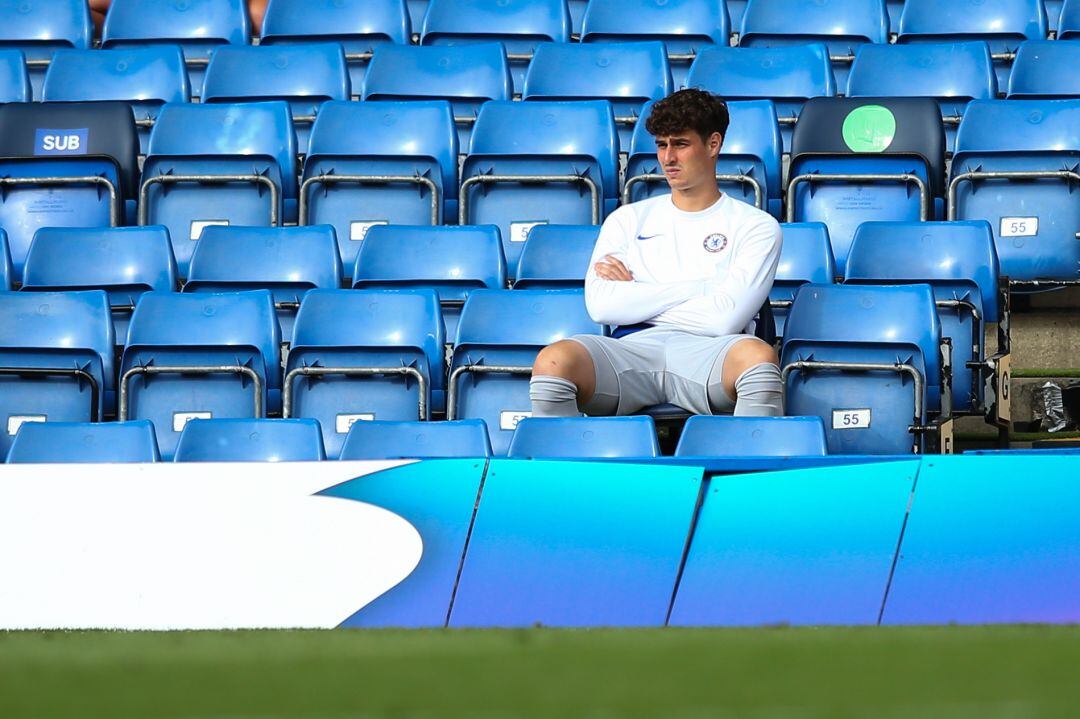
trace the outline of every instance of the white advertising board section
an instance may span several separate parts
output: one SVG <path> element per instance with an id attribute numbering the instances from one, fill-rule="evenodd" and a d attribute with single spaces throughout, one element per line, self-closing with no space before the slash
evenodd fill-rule
<path id="1" fill-rule="evenodd" d="M 319 491 L 360 476 L 406 463 L 398 462 L 244 463 L 113 465 L 0 465 L 0 629 L 57 629 L 100 628 L 142 630 L 256 628 L 332 628 L 406 578 L 421 560 L 422 540 L 413 526 L 399 516 L 373 505 L 316 495 Z"/>

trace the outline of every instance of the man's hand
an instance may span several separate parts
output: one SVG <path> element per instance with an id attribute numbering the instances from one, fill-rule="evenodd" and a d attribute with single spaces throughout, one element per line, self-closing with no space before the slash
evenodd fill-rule
<path id="1" fill-rule="evenodd" d="M 604 259 L 594 265 L 594 269 L 597 275 L 600 279 L 612 281 L 633 281 L 633 275 L 621 261 L 612 255 L 607 255 Z"/>

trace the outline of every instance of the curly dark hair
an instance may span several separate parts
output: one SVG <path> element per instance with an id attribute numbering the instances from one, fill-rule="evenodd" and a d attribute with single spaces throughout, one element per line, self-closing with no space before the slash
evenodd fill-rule
<path id="1" fill-rule="evenodd" d="M 699 89 L 690 88 L 681 90 L 655 102 L 650 115 L 646 121 L 646 129 L 654 136 L 666 136 L 681 133 L 690 130 L 697 132 L 705 141 L 714 131 L 725 137 L 729 124 L 729 113 L 725 101 L 717 95 Z"/>

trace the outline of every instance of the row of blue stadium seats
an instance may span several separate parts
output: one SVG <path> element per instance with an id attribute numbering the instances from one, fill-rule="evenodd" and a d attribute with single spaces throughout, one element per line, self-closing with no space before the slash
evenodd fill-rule
<path id="1" fill-rule="evenodd" d="M 241 461 L 275 462 L 327 460 L 319 423 L 313 419 L 197 419 L 186 423 L 173 456 L 174 462 Z M 155 462 L 161 459 L 153 424 L 146 420 L 99 423 L 29 422 L 22 424 L 8 452 L 7 463 L 78 463 Z M 607 418 L 522 419 L 515 428 L 506 456 L 512 458 L 554 459 L 653 458 L 661 456 L 651 416 Z M 753 417 L 697 416 L 685 423 L 674 457 L 768 457 L 823 456 L 827 454 L 824 426 L 818 417 L 757 418 Z M 336 460 L 370 460 L 468 458 L 493 456 L 485 422 L 479 419 L 436 422 L 374 421 L 353 423 Z"/>
<path id="2" fill-rule="evenodd" d="M 515 267 L 529 230 L 540 223 L 598 224 L 620 204 L 669 192 L 643 119 L 636 126 L 622 183 L 613 109 L 606 101 L 489 102 L 482 105 L 460 171 L 452 109 L 446 101 L 388 102 L 374 103 L 329 102 L 319 114 L 300 176 L 288 106 L 282 102 L 165 105 L 155 125 L 140 179 L 135 132 L 128 107 L 115 103 L 36 103 L 0 105 L 0 170 L 6 191 L 0 199 L 0 228 L 6 229 L 17 278 L 36 229 L 55 226 L 165 225 L 175 242 L 198 239 L 205 227 L 216 225 L 332 224 L 347 267 L 368 230 L 378 224 L 491 224 L 499 227 L 508 268 Z M 857 226 L 867 221 L 987 220 L 993 229 L 1004 273 L 1014 281 L 1075 281 L 1080 265 L 1080 207 L 1070 198 L 1080 146 L 1080 100 L 973 100 L 960 121 L 955 155 L 947 175 L 940 107 L 932 100 L 920 98 L 814 98 L 807 101 L 795 126 L 787 184 L 781 180 L 781 150 L 774 106 L 768 100 L 731 102 L 732 123 L 717 170 L 723 192 L 768 210 L 790 222 L 825 222 L 841 267 Z M 190 252 L 176 251 L 182 267 Z"/>
<path id="3" fill-rule="evenodd" d="M 626 42 L 598 45 L 538 44 L 520 89 L 524 100 L 608 99 L 618 115 L 631 125 L 645 101 L 662 98 L 681 85 L 704 88 L 729 99 L 774 99 L 783 118 L 795 118 L 799 103 L 818 96 L 918 96 L 938 99 L 949 116 L 970 99 L 1076 97 L 1080 92 L 1076 75 L 1059 71 L 1077 62 L 1080 44 L 1038 40 L 1019 43 L 1010 71 L 999 85 L 990 46 L 984 41 L 958 41 L 912 45 L 864 45 L 856 51 L 846 83 L 838 85 L 824 43 L 776 47 L 708 47 L 701 50 L 682 77 L 673 80 L 673 65 L 662 42 Z M 180 48 L 168 45 L 114 50 L 57 50 L 38 94 L 34 96 L 21 50 L 0 50 L 0 102 L 118 100 L 132 103 L 142 125 L 148 131 L 162 104 L 201 97 L 204 102 L 280 99 L 290 102 L 305 149 L 307 132 L 321 102 L 354 98 L 373 100 L 450 99 L 461 127 L 461 144 L 466 147 L 468 126 L 482 102 L 515 98 L 507 53 L 500 42 L 448 47 L 385 46 L 375 49 L 362 82 L 351 80 L 345 51 L 339 43 L 318 43 L 304 46 L 222 47 L 212 52 L 202 85 L 192 88 Z"/>
<path id="4" fill-rule="evenodd" d="M 185 423 L 192 418 L 261 416 L 309 417 L 321 420 L 327 449 L 336 453 L 352 422 L 371 419 L 427 419 L 444 411 L 448 419 L 481 418 L 489 422 L 494 450 L 503 453 L 518 419 L 529 414 L 528 379 L 537 351 L 560 337 L 604 332 L 587 315 L 580 290 L 473 290 L 465 300 L 452 344 L 448 349 L 438 294 L 433 290 L 314 290 L 301 297 L 288 353 L 282 360 L 281 332 L 270 291 L 194 294 L 146 291 L 138 299 L 119 355 L 106 292 L 0 292 L 0 409 L 10 437 L 25 420 L 98 420 L 114 411 L 121 420 L 144 418 L 154 421 L 163 453 L 170 457 Z M 870 254 L 879 258 L 881 278 L 852 276 L 847 285 L 805 284 L 797 290 L 785 321 L 782 355 L 790 413 L 832 419 L 829 448 L 843 453 L 893 453 L 921 449 L 933 415 L 953 416 L 954 394 L 959 411 L 991 415 L 997 390 L 991 381 L 1003 365 L 983 351 L 984 325 L 1000 318 L 991 290 L 993 273 L 977 263 L 993 261 L 993 251 L 986 232 L 967 238 L 975 276 L 941 270 L 918 285 L 896 270 L 895 258 L 906 253 L 946 252 L 965 244 L 946 235 L 910 244 L 893 242 L 887 227 Z M 849 378 L 847 370 L 869 371 L 869 376 Z"/>
<path id="5" fill-rule="evenodd" d="M 943 5 L 931 0 L 886 3 L 882 0 L 838 0 L 829 4 L 810 0 L 752 0 L 744 10 L 741 2 L 714 0 L 681 0 L 659 3 L 654 0 L 595 0 L 587 4 L 562 0 L 517 0 L 510 2 L 463 0 L 431 0 L 431 8 L 416 0 L 366 0 L 321 2 L 306 0 L 275 0 L 266 11 L 260 40 L 261 44 L 292 44 L 330 38 L 345 42 L 349 54 L 362 61 L 380 44 L 412 42 L 414 29 L 422 45 L 449 45 L 501 39 L 515 57 L 527 57 L 538 41 L 566 42 L 574 38 L 574 18 L 581 16 L 580 39 L 586 43 L 628 39 L 669 39 L 677 56 L 687 58 L 706 44 L 727 44 L 735 29 L 740 45 L 765 46 L 811 40 L 828 41 L 832 53 L 841 62 L 861 43 L 889 43 L 891 28 L 900 44 L 962 38 L 985 39 L 1001 47 L 995 53 L 1005 55 L 1022 39 L 1045 39 L 1052 28 L 1062 38 L 1072 37 L 1080 26 L 1080 3 L 1036 0 L 981 0 Z M 103 31 L 102 46 L 107 48 L 170 42 L 182 44 L 189 63 L 201 69 L 211 48 L 224 44 L 248 44 L 252 41 L 245 3 L 240 0 L 175 4 L 164 0 L 113 0 Z M 6 44 L 26 46 L 40 64 L 58 47 L 90 48 L 92 40 L 89 14 L 83 0 L 36 2 L 9 0 L 0 7 L 14 12 L 0 38 Z M 732 22 L 728 4 L 741 16 Z M 423 14 L 423 22 L 409 13 Z"/>

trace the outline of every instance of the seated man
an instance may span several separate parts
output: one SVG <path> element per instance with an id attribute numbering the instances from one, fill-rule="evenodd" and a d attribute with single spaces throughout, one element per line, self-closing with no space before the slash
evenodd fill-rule
<path id="1" fill-rule="evenodd" d="M 658 157 L 672 192 L 619 208 L 603 223 L 586 277 L 585 300 L 592 320 L 615 327 L 611 337 L 581 335 L 544 347 L 535 361 L 530 387 L 533 417 L 628 414 L 652 405 L 671 403 L 697 414 L 730 413 L 746 416 L 778 416 L 783 414 L 782 381 L 774 348 L 753 336 L 753 319 L 769 295 L 781 250 L 781 230 L 771 215 L 720 193 L 715 178 L 717 158 L 730 120 L 725 102 L 710 93 L 688 88 L 655 103 L 646 127 L 656 139 Z"/>

